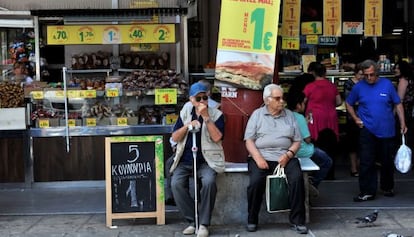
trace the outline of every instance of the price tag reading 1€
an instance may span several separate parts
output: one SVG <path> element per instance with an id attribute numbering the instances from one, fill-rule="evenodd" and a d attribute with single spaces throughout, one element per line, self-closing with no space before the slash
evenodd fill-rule
<path id="1" fill-rule="evenodd" d="M 122 118 L 117 118 L 117 125 L 120 126 L 126 126 L 128 125 L 127 120 L 127 118 L 125 117 L 120 117 Z"/>
<path id="2" fill-rule="evenodd" d="M 177 104 L 177 89 L 175 88 L 162 88 L 158 89 L 155 89 L 155 103 L 156 105 L 169 104 Z"/>
<path id="3" fill-rule="evenodd" d="M 299 50 L 300 44 L 300 39 L 295 37 L 283 37 L 282 40 L 282 49 L 287 50 Z"/>

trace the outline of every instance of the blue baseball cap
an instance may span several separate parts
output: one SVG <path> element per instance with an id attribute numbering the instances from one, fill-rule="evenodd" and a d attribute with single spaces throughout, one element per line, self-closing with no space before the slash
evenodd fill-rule
<path id="1" fill-rule="evenodd" d="M 190 87 L 189 95 L 191 96 L 195 96 L 200 93 L 206 93 L 208 89 L 207 88 L 206 86 L 199 82 L 195 83 Z"/>

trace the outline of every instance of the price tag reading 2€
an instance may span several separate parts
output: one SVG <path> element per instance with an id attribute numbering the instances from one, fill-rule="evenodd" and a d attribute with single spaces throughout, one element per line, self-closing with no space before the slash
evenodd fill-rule
<path id="1" fill-rule="evenodd" d="M 177 104 L 177 89 L 175 88 L 158 88 L 160 89 L 155 89 L 155 103 L 156 105 L 171 104 Z"/>

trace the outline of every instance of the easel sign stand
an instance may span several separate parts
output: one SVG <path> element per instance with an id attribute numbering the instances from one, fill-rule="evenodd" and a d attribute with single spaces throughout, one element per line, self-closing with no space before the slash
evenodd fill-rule
<path id="1" fill-rule="evenodd" d="M 148 218 L 156 218 L 157 225 L 165 225 L 164 180 L 163 136 L 123 136 L 121 137 L 105 137 L 105 166 L 106 188 L 106 225 L 110 228 L 116 228 L 116 226 L 112 226 L 112 220 L 117 219 Z"/>

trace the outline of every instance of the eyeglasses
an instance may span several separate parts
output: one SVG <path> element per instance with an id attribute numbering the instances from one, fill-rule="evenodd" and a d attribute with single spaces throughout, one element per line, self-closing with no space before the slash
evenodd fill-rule
<path id="1" fill-rule="evenodd" d="M 195 99 L 198 103 L 199 102 L 202 100 L 207 101 L 208 100 L 208 96 L 204 95 L 205 96 L 199 96 L 195 97 Z"/>
<path id="2" fill-rule="evenodd" d="M 276 101 L 280 101 L 284 99 L 283 98 L 282 96 L 269 96 L 269 98 L 271 98 Z"/>
<path id="3" fill-rule="evenodd" d="M 374 77 L 377 75 L 375 73 L 372 73 L 368 74 L 363 74 L 365 78 L 366 76 L 367 78 L 370 77 Z"/>

